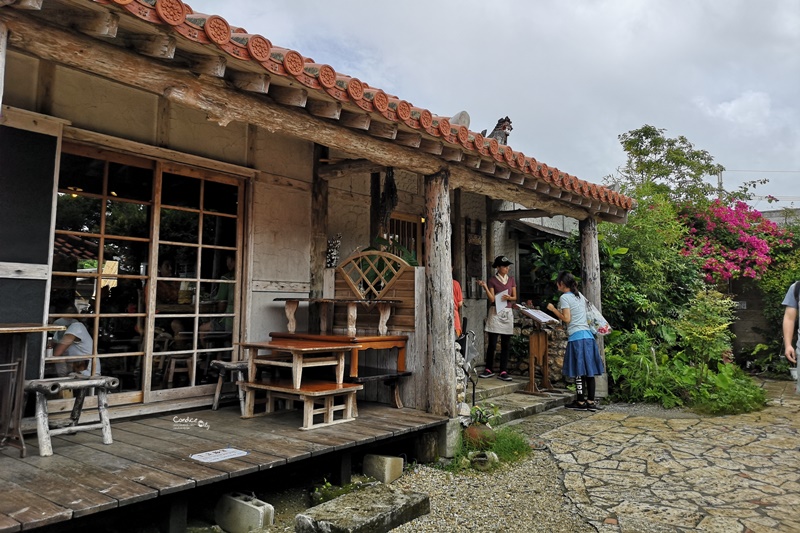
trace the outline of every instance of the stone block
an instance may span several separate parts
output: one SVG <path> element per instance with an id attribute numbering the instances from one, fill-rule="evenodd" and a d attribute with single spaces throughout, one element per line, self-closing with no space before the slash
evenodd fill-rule
<path id="1" fill-rule="evenodd" d="M 463 427 L 459 418 L 452 418 L 445 424 L 438 427 L 438 435 L 437 440 L 439 448 L 438 453 L 440 457 L 453 458 L 460 443 L 462 431 Z M 469 416 L 469 405 L 466 405 L 466 416 Z"/>
<path id="2" fill-rule="evenodd" d="M 364 457 L 362 471 L 364 475 L 371 477 L 386 484 L 390 483 L 402 476 L 403 470 L 403 459 L 399 457 L 395 457 L 382 455 L 369 454 Z"/>
<path id="3" fill-rule="evenodd" d="M 248 495 L 234 492 L 225 494 L 219 499 L 215 508 L 215 522 L 228 533 L 246 533 L 250 531 L 259 531 L 265 527 L 274 524 L 274 506 Z"/>
<path id="4" fill-rule="evenodd" d="M 314 507 L 295 517 L 295 533 L 382 533 L 387 532 L 407 522 L 430 512 L 430 501 L 427 494 L 403 491 L 384 484 L 377 484 L 371 487 L 344 495 Z"/>

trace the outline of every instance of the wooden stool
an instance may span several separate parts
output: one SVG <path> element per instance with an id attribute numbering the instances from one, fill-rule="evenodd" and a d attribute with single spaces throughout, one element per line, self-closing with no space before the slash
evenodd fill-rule
<path id="1" fill-rule="evenodd" d="M 217 410 L 224 380 L 228 371 L 235 372 L 239 398 L 241 415 L 244 416 L 245 412 L 245 396 L 244 391 L 239 383 L 246 382 L 245 373 L 248 368 L 248 361 L 237 361 L 233 362 L 218 360 L 212 360 L 209 366 L 218 370 L 219 374 L 212 407 L 212 410 Z"/>
<path id="2" fill-rule="evenodd" d="M 36 422 L 40 456 L 47 457 L 53 455 L 51 440 L 51 436 L 101 429 L 104 444 L 113 444 L 109 417 L 107 411 L 108 404 L 107 395 L 107 390 L 119 387 L 119 379 L 114 377 L 96 376 L 87 377 L 77 374 L 70 374 L 69 376 L 37 380 L 32 380 L 26 383 L 25 390 L 36 392 Z M 54 395 L 65 390 L 75 391 L 74 404 L 67 426 L 51 429 L 48 417 L 47 402 L 48 395 Z M 97 406 L 99 414 L 100 422 L 91 424 L 78 425 L 85 397 L 92 388 L 97 389 Z"/>
<path id="3" fill-rule="evenodd" d="M 166 387 L 172 387 L 175 373 L 187 373 L 191 384 L 194 380 L 195 371 L 192 354 L 180 354 L 178 355 L 173 355 L 169 356 L 169 361 L 167 373 L 167 377 L 165 383 Z M 183 364 L 185 366 L 179 368 L 175 365 L 179 363 Z"/>

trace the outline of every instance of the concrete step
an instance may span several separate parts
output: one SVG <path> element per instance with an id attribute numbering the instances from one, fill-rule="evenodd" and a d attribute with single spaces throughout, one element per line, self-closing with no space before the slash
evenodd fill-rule
<path id="1" fill-rule="evenodd" d="M 563 406 L 575 400 L 575 395 L 572 391 L 560 389 L 538 395 L 533 395 L 521 392 L 528 386 L 528 376 L 512 376 L 512 381 L 507 382 L 494 378 L 478 379 L 476 384 L 475 397 L 475 403 L 483 405 L 490 403 L 498 407 L 500 411 L 501 424 Z M 468 401 L 472 403 L 472 384 L 470 384 L 467 394 Z"/>

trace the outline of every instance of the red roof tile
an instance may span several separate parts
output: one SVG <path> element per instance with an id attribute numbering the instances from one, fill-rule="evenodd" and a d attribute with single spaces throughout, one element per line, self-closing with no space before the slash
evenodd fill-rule
<path id="1" fill-rule="evenodd" d="M 461 125 L 452 125 L 446 117 L 433 115 L 429 110 L 415 106 L 404 100 L 367 85 L 356 78 L 338 73 L 328 64 L 319 64 L 293 50 L 274 46 L 269 39 L 257 34 L 248 33 L 244 28 L 231 26 L 225 19 L 217 15 L 198 13 L 180 0 L 92 0 L 98 3 L 117 5 L 139 19 L 170 28 L 191 41 L 218 49 L 236 60 L 254 62 L 273 75 L 297 82 L 309 89 L 322 92 L 339 101 L 354 104 L 367 113 L 377 113 L 387 119 L 467 150 L 476 152 L 512 169 L 528 173 L 535 179 L 542 180 L 564 190 L 569 190 L 583 196 L 629 209 L 634 205 L 634 201 L 603 186 L 582 181 L 514 150 L 509 146 L 502 146 L 493 138 L 487 139 Z"/>

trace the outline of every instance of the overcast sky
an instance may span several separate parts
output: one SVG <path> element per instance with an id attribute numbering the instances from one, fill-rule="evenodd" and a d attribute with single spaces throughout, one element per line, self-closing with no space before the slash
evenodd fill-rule
<path id="1" fill-rule="evenodd" d="M 187 0 L 195 11 L 223 16 L 230 24 L 267 37 L 275 46 L 289 48 L 439 115 L 451 116 L 464 109 L 471 115 L 471 131 L 491 130 L 499 118 L 509 116 L 514 124 L 508 145 L 565 172 L 599 184 L 626 161 L 617 136 L 647 124 L 666 130 L 667 137 L 685 136 L 696 148 L 706 150 L 727 169 L 722 176 L 724 187 L 732 191 L 745 181 L 768 177 L 770 183 L 755 192 L 787 199 L 778 203 L 752 202 L 760 210 L 800 205 L 800 0 L 408 0 L 396 2 L 356 0 L 294 0 L 278 2 L 258 0 Z"/>

